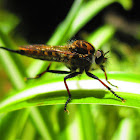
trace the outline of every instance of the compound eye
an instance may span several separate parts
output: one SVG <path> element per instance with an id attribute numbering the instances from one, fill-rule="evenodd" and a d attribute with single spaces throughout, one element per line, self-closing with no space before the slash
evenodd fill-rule
<path id="1" fill-rule="evenodd" d="M 98 65 L 102 63 L 104 59 L 104 54 L 102 50 L 97 50 L 95 54 L 95 61 L 97 65 L 98 63 Z"/>

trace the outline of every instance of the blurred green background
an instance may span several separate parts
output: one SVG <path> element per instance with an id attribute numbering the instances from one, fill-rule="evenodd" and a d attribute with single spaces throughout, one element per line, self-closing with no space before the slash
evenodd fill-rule
<path id="1" fill-rule="evenodd" d="M 34 44 L 64 45 L 71 40 L 78 39 L 86 40 L 93 44 L 97 50 L 99 48 L 105 51 L 110 50 L 107 66 L 107 72 L 113 72 L 113 75 L 109 74 L 109 78 L 114 79 L 118 76 L 117 73 L 123 72 L 122 77 L 120 75 L 119 80 L 126 78 L 128 82 L 136 81 L 140 83 L 139 77 L 140 65 L 140 27 L 139 6 L 138 1 L 126 0 L 97 0 L 51 1 L 34 1 L 0 0 L 0 46 L 16 49 L 18 45 Z M 67 96 L 66 91 L 64 91 L 65 96 L 62 101 L 53 99 L 51 105 L 41 106 L 41 102 L 38 100 L 33 101 L 36 97 L 29 95 L 30 99 L 30 104 L 26 98 L 24 102 L 19 102 L 11 107 L 12 101 L 7 103 L 8 104 L 2 111 L 2 104 L 0 104 L 1 113 L 0 116 L 0 139 L 3 140 L 54 140 L 58 139 L 79 140 L 140 140 L 140 113 L 139 108 L 116 106 L 111 105 L 113 101 L 112 98 L 104 105 L 95 104 L 86 104 L 86 102 L 81 105 L 81 100 L 77 101 L 78 104 L 69 104 L 68 108 L 70 112 L 69 115 L 63 111 L 65 100 L 66 102 Z M 30 77 L 34 76 L 46 68 L 49 63 L 5 52 L 0 50 L 0 98 L 2 102 L 10 96 L 16 102 L 17 100 L 15 95 L 21 95 L 21 91 L 25 91 L 30 87 L 42 85 L 47 82 L 50 83 L 62 81 L 64 76 L 62 76 L 46 73 L 40 80 L 25 82 L 23 77 Z M 64 64 L 53 63 L 50 69 L 65 69 Z M 99 70 L 99 77 L 104 78 L 103 73 L 102 75 Z M 133 75 L 136 75 L 138 80 L 134 79 Z M 27 108 L 16 110 L 18 108 L 22 108 L 23 106 Z M 136 102 L 132 102 L 136 107 Z M 82 98 L 80 94 L 78 98 Z M 42 101 L 46 101 L 45 97 Z M 36 103 L 32 106 L 32 102 Z M 131 72 L 132 76 L 128 74 Z M 128 75 L 127 79 L 125 75 Z M 35 107 L 36 104 L 39 107 Z M 84 96 L 86 97 L 86 92 Z"/>

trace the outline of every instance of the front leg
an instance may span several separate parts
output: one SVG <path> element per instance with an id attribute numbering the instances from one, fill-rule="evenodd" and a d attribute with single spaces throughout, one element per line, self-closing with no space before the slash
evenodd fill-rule
<path id="1" fill-rule="evenodd" d="M 116 94 L 113 90 L 102 81 L 96 76 L 91 73 L 86 71 L 86 73 L 88 76 L 97 80 L 101 83 L 111 92 L 118 98 L 119 98 L 123 101 L 121 102 L 125 102 L 125 99 L 124 99 Z"/>
<path id="2" fill-rule="evenodd" d="M 105 68 L 103 67 L 105 66 L 100 66 L 101 69 L 104 73 L 106 81 L 111 85 L 117 88 L 119 88 L 115 85 L 114 85 L 108 81 L 108 80 Z"/>

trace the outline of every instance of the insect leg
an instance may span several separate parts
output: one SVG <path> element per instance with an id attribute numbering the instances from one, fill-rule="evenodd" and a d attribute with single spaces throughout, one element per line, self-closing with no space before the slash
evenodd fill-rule
<path id="1" fill-rule="evenodd" d="M 89 72 L 86 72 L 86 74 L 90 77 L 95 79 L 102 83 L 109 91 L 113 93 L 116 97 L 121 99 L 123 103 L 124 102 L 126 102 L 124 101 L 126 100 L 116 94 L 113 90 L 109 87 L 96 76 Z"/>
<path id="2" fill-rule="evenodd" d="M 62 74 L 67 74 L 72 72 L 68 71 L 64 71 L 54 70 L 49 70 L 49 69 L 51 65 L 51 63 L 50 63 L 46 70 L 36 76 L 32 78 L 26 78 L 27 80 L 30 79 L 35 79 L 39 78 L 47 72 L 55 73 Z"/>
<path id="3" fill-rule="evenodd" d="M 66 108 L 71 99 L 71 95 L 67 84 L 66 81 L 67 79 L 77 76 L 79 74 L 81 74 L 81 72 L 74 72 L 70 74 L 65 77 L 64 78 L 64 83 L 68 93 L 69 97 L 66 102 L 65 104 L 64 111 L 65 111 L 69 112 L 68 111 Z"/>
<path id="4" fill-rule="evenodd" d="M 35 79 L 39 78 L 46 73 L 49 69 L 51 65 L 51 63 L 50 63 L 46 70 L 39 74 L 34 77 L 29 78 L 25 78 L 25 80 L 31 79 Z"/>
<path id="5" fill-rule="evenodd" d="M 111 85 L 117 88 L 119 88 L 115 85 L 114 85 L 108 81 L 107 75 L 104 67 L 102 65 L 101 67 L 102 71 L 103 71 L 107 82 Z"/>

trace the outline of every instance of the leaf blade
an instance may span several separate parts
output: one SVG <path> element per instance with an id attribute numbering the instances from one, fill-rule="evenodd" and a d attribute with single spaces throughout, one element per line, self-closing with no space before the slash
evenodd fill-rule
<path id="1" fill-rule="evenodd" d="M 117 83 L 115 84 L 121 89 L 112 89 L 120 96 L 127 100 L 124 104 L 118 99 L 108 92 L 102 84 L 95 80 L 81 80 L 78 82 L 79 86 L 77 85 L 77 81 L 73 80 L 72 81 L 68 81 L 68 85 L 70 89 L 72 95 L 73 101 L 72 99 L 71 103 L 76 104 L 85 104 L 94 103 L 112 105 L 126 106 L 133 107 L 140 107 L 140 101 L 139 103 L 140 98 L 139 93 L 140 93 L 139 89 L 140 83 L 136 83 L 123 81 L 114 80 L 113 83 Z M 64 104 L 67 98 L 67 93 L 63 82 L 56 82 L 52 83 L 46 83 L 32 87 L 29 87 L 28 89 L 21 91 L 15 95 L 12 96 L 2 101 L 0 105 L 0 112 L 6 111 L 10 111 L 23 108 L 26 108 L 30 106 L 50 105 L 57 104 Z M 117 74 L 114 75 L 117 77 Z"/>

